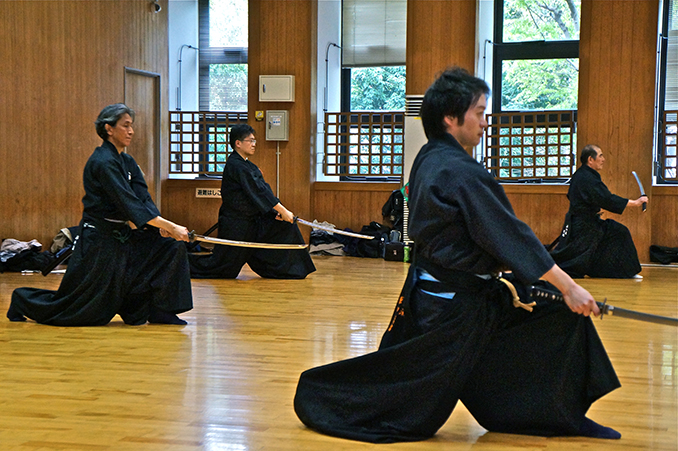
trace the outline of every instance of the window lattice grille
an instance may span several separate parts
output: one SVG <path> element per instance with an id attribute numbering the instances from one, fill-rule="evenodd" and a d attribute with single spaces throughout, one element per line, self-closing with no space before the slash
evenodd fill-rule
<path id="1" fill-rule="evenodd" d="M 485 166 L 499 180 L 511 180 L 540 179 L 545 181 L 572 177 L 576 164 L 576 110 L 550 111 L 491 114 L 487 116 L 489 126 L 486 133 L 486 146 Z"/>
<path id="2" fill-rule="evenodd" d="M 661 168 L 660 177 L 665 181 L 674 182 L 678 182 L 678 110 L 673 111 L 664 111 L 663 127 L 661 133 L 663 138 L 659 149 L 660 153 L 659 163 Z"/>
<path id="3" fill-rule="evenodd" d="M 233 125 L 247 122 L 247 112 L 200 112 L 170 111 L 170 162 L 169 175 L 221 175 L 226 160 L 230 152 L 228 141 L 228 133 Z"/>
<path id="4" fill-rule="evenodd" d="M 403 168 L 404 130 L 404 112 L 342 112 L 338 113 L 325 113 L 326 130 L 325 135 L 325 152 L 323 166 L 324 175 L 337 176 L 392 176 L 401 177 Z"/>

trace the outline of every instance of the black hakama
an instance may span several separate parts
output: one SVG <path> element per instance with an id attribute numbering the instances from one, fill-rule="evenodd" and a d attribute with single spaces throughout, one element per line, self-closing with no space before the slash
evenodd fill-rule
<path id="1" fill-rule="evenodd" d="M 561 238 L 551 254 L 556 263 L 571 276 L 580 278 L 585 276 L 605 278 L 631 278 L 642 270 L 635 246 L 629 230 L 622 224 L 611 219 L 603 220 L 598 216 L 601 208 L 620 215 L 625 209 L 628 200 L 611 193 L 602 181 L 598 172 L 584 164 L 573 175 L 568 193 L 570 204 L 564 227 L 568 231 Z"/>
<path id="2" fill-rule="evenodd" d="M 222 176 L 222 205 L 219 212 L 218 237 L 229 240 L 281 244 L 304 244 L 304 240 L 297 225 L 275 219 L 276 213 L 273 207 L 279 203 L 257 166 L 241 157 L 237 152 L 233 152 L 227 160 Z M 211 255 L 189 254 L 191 276 L 195 278 L 236 278 L 246 262 L 260 277 L 279 279 L 302 279 L 315 270 L 311 257 L 306 249 L 292 250 L 250 248 L 222 245 L 215 245 Z"/>
<path id="3" fill-rule="evenodd" d="M 428 294 L 419 288 L 413 288 L 410 273 L 393 321 L 414 322 L 405 326 L 394 324 L 395 328 L 410 328 L 417 332 L 386 331 L 378 352 L 308 370 L 301 375 L 295 399 L 295 409 L 299 417 L 307 426 L 329 435 L 370 442 L 416 441 L 431 438 L 450 416 L 459 399 L 481 425 L 490 431 L 548 436 L 561 435 L 577 435 L 590 405 L 598 398 L 618 387 L 619 383 L 590 318 L 575 314 L 565 304 L 540 301 L 533 312 L 515 308 L 511 303 L 508 291 L 497 281 L 488 282 L 486 287 L 474 292 L 458 293 L 449 302 Z M 416 321 L 433 317 L 439 319 L 437 324 Z M 418 309 L 429 309 L 417 317 L 412 313 Z M 433 316 L 432 307 L 438 311 Z"/>
<path id="4" fill-rule="evenodd" d="M 293 406 L 303 424 L 325 434 L 369 442 L 421 441 L 432 436 L 447 420 L 460 399 L 481 425 L 491 431 L 543 435 L 579 435 L 586 420 L 585 415 L 592 402 L 620 385 L 590 318 L 575 314 L 563 303 L 540 301 L 532 312 L 514 307 L 507 287 L 489 274 L 501 269 L 512 268 L 514 283 L 527 301 L 526 284 L 533 283 L 554 264 L 530 229 L 516 218 L 502 188 L 450 135 L 444 139 L 431 141 L 417 155 L 410 179 L 410 236 L 415 240 L 415 259 L 378 352 L 308 370 L 300 378 Z"/>
<path id="5" fill-rule="evenodd" d="M 220 245 L 215 245 L 211 255 L 189 254 L 191 276 L 195 278 L 236 278 L 246 262 L 255 273 L 264 278 L 283 279 L 302 279 L 316 269 L 306 249 L 292 250 L 250 248 Z M 241 241 L 284 244 L 303 244 L 304 240 L 297 225 L 275 219 L 274 212 L 250 217 L 219 215 L 218 238 Z"/>
<path id="6" fill-rule="evenodd" d="M 108 324 L 115 315 L 119 314 L 125 323 L 133 325 L 143 324 L 148 320 L 150 307 L 173 314 L 182 313 L 192 308 L 190 279 L 185 245 L 171 238 L 162 238 L 156 229 L 131 231 L 128 241 L 122 243 L 112 236 L 84 226 L 76 244 L 65 275 L 57 291 L 28 288 L 17 288 L 12 295 L 12 305 L 13 311 L 41 323 L 59 326 L 96 326 Z"/>
<path id="7" fill-rule="evenodd" d="M 127 324 L 144 324 L 148 319 L 152 309 L 176 315 L 192 308 L 190 277 L 185 244 L 170 238 L 163 238 L 156 228 L 144 224 L 160 214 L 149 196 L 142 173 L 131 156 L 119 153 L 111 143 L 105 141 L 88 160 L 83 176 L 85 189 L 83 217 L 66 272 L 57 291 L 28 288 L 19 288 L 13 291 L 9 316 L 17 319 L 21 315 L 41 323 L 60 326 L 92 326 L 105 325 L 118 313 Z M 134 231 L 125 223 L 127 219 L 143 227 Z"/>

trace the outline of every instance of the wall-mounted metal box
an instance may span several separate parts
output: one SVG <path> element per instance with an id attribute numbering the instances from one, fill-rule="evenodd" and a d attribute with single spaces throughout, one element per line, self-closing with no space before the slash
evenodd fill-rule
<path id="1" fill-rule="evenodd" d="M 292 75 L 259 75 L 259 102 L 295 102 L 295 77 Z"/>
<path id="2" fill-rule="evenodd" d="M 284 110 L 268 110 L 266 113 L 266 141 L 289 141 L 289 130 L 288 111 Z"/>

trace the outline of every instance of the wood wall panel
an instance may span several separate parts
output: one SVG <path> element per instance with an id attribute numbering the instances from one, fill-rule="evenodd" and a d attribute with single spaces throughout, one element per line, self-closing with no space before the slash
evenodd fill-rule
<path id="1" fill-rule="evenodd" d="M 533 186 L 504 185 L 504 189 L 512 205 L 517 217 L 531 227 L 541 242 L 545 244 L 550 244 L 560 234 L 565 217 L 569 207 L 569 202 L 566 196 L 568 187 L 563 185 Z"/>
<path id="2" fill-rule="evenodd" d="M 137 0 L 47 1 L 22 1 L 0 0 L 0 39 L 6 44 L 0 48 L 0 165 L 0 236 L 28 240 L 36 237 L 47 246 L 59 228 L 76 224 L 81 217 L 82 168 L 98 141 L 92 123 L 103 105 L 123 100 L 124 66 L 161 74 L 163 111 L 167 111 L 167 0 L 161 0 L 162 13 L 152 14 L 149 2 Z M 632 210 L 617 218 L 630 228 L 643 261 L 647 261 L 648 244 L 678 245 L 675 189 L 651 187 L 652 116 L 658 0 L 583 0 L 580 55 L 579 148 L 589 141 L 600 144 L 609 159 L 601 176 L 615 193 L 637 198 L 637 188 L 630 172 L 637 171 L 651 196 L 647 214 Z M 315 134 L 316 34 L 317 0 L 250 0 L 250 110 L 290 109 L 290 141 L 280 143 L 280 196 L 284 204 L 298 215 L 356 229 L 373 220 L 381 221 L 381 208 L 392 187 L 380 191 L 366 185 L 337 190 L 322 184 L 313 184 Z M 410 2 L 408 14 L 407 94 L 423 94 L 438 72 L 452 64 L 474 68 L 476 1 L 470 0 Z M 167 154 L 162 152 L 162 212 L 165 217 L 202 232 L 216 221 L 219 200 L 195 198 L 195 187 L 214 182 L 166 180 Z M 550 242 L 560 229 L 567 206 L 563 193 L 549 191 L 549 187 L 506 188 L 518 216 L 532 227 L 543 242 Z M 296 101 L 292 104 L 257 102 L 258 74 L 291 74 L 296 76 Z M 264 141 L 264 123 L 252 123 L 259 135 L 258 152 L 253 158 L 275 190 L 276 170 L 275 144 Z M 168 121 L 162 117 L 162 148 L 167 149 Z"/>
<path id="3" fill-rule="evenodd" d="M 165 185 L 164 194 L 165 197 L 171 199 L 162 215 L 174 221 L 185 226 L 190 230 L 195 230 L 197 234 L 202 234 L 218 221 L 218 212 L 221 205 L 221 198 L 196 198 L 196 188 L 204 189 L 209 188 L 220 189 L 221 185 L 221 180 L 213 179 L 215 180 L 168 180 Z"/>
<path id="4" fill-rule="evenodd" d="M 678 247 L 678 186 L 662 186 L 660 187 L 654 187 L 652 191 L 653 195 L 651 200 L 653 208 L 648 210 L 651 216 L 650 220 L 652 225 L 652 240 L 651 244 L 672 247 Z"/>
<path id="5" fill-rule="evenodd" d="M 339 182 L 335 183 L 318 182 L 314 184 L 313 209 L 314 217 L 308 220 L 328 221 L 340 229 L 349 228 L 355 231 L 359 231 L 363 225 L 366 225 L 373 221 L 383 223 L 381 211 L 383 206 L 389 198 L 392 191 L 400 188 L 400 184 L 386 183 L 347 183 Z"/>
<path id="6" fill-rule="evenodd" d="M 75 225 L 80 221 L 82 210 L 82 172 L 86 161 L 100 141 L 93 124 L 99 111 L 108 104 L 123 101 L 124 66 L 156 72 L 162 75 L 163 93 L 167 93 L 168 44 L 167 39 L 167 0 L 159 1 L 163 8 L 159 14 L 151 13 L 150 2 L 133 0 L 104 1 L 21 1 L 7 0 L 0 2 L 0 59 L 3 63 L 0 67 L 0 228 L 0 238 L 39 239 L 47 248 L 60 228 Z M 163 110 L 167 111 L 167 100 L 164 94 Z M 163 136 L 167 135 L 166 118 Z"/>
<path id="7" fill-rule="evenodd" d="M 382 222 L 381 209 L 394 189 L 399 189 L 399 184 L 387 183 L 338 183 L 316 182 L 313 189 L 313 201 L 311 205 L 311 213 L 299 216 L 310 221 L 317 220 L 321 222 L 326 221 L 342 229 L 347 227 L 356 230 L 373 221 Z M 195 198 L 195 188 L 220 188 L 221 184 L 220 180 L 168 180 L 164 195 L 172 199 L 164 215 L 198 233 L 202 233 L 217 222 L 221 200 L 210 198 Z M 299 228 L 308 241 L 310 229 L 306 227 Z"/>
<path id="8" fill-rule="evenodd" d="M 289 110 L 289 122 L 290 126 L 289 141 L 278 142 L 280 150 L 279 182 L 281 203 L 297 215 L 304 217 L 310 215 L 312 162 L 314 143 L 316 91 L 317 0 L 276 1 L 272 0 L 250 0 L 248 82 L 249 88 L 248 109 L 252 118 L 256 110 Z M 259 75 L 295 75 L 295 101 L 291 103 L 258 102 Z M 275 193 L 276 187 L 276 142 L 265 140 L 265 122 L 249 121 L 257 133 L 257 152 L 251 160 L 260 167 Z"/>
<path id="9" fill-rule="evenodd" d="M 458 65 L 473 73 L 475 65 L 476 0 L 428 0 L 426 1 L 409 1 L 407 15 L 407 41 L 406 62 L 407 70 L 406 93 L 410 95 L 423 94 L 441 71 L 452 65 Z"/>
<path id="10" fill-rule="evenodd" d="M 578 149 L 589 143 L 599 144 L 606 157 L 606 164 L 600 175 L 613 193 L 635 199 L 640 195 L 631 171 L 635 170 L 641 178 L 648 194 L 652 194 L 651 178 L 652 172 L 653 130 L 658 2 L 654 0 L 612 0 L 606 1 L 582 0 L 578 120 Z M 648 213 L 644 214 L 638 209 L 628 209 L 622 216 L 609 214 L 605 216 L 623 223 L 629 228 L 634 239 L 641 261 L 649 261 L 649 245 L 653 243 L 652 211 L 655 203 L 651 200 L 648 206 Z"/>

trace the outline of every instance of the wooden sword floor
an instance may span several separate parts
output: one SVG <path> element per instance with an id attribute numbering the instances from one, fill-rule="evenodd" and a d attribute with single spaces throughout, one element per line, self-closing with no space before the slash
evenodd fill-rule
<path id="1" fill-rule="evenodd" d="M 189 326 L 126 326 L 117 317 L 106 327 L 69 328 L 45 326 L 32 322 L 12 323 L 3 318 L 13 289 L 21 285 L 57 289 L 62 275 L 0 273 L 0 362 L 0 450 L 210 450 L 486 450 L 678 450 L 678 328 L 611 317 L 595 322 L 622 383 L 622 387 L 594 404 L 589 413 L 590 418 L 620 431 L 624 437 L 617 441 L 577 438 L 547 438 L 491 433 L 480 427 L 461 404 L 438 434 L 429 441 L 388 445 L 374 445 L 332 438 L 307 430 L 297 419 L 291 406 L 299 374 L 307 368 L 376 350 L 407 272 L 407 264 L 349 257 L 315 257 L 317 272 L 300 281 L 263 280 L 246 268 L 237 280 L 193 280 L 194 309 L 181 317 L 189 321 Z M 642 280 L 581 279 L 581 284 L 600 300 L 606 297 L 615 306 L 678 318 L 678 267 L 645 266 Z"/>

